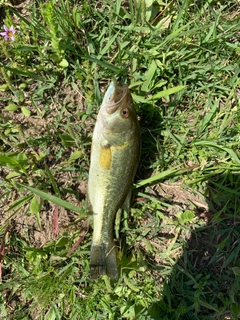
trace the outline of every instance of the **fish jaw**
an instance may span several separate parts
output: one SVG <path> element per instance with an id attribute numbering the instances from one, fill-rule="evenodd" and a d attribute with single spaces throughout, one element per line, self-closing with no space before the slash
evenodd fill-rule
<path id="1" fill-rule="evenodd" d="M 114 113 L 119 106 L 126 98 L 129 93 L 129 91 L 127 85 L 122 85 L 118 84 L 115 80 L 112 80 L 104 96 L 104 98 L 101 105 L 101 109 L 106 109 L 106 111 L 109 115 L 110 114 Z"/>
<path id="2" fill-rule="evenodd" d="M 98 130 L 97 128 L 100 127 L 101 134 L 106 136 L 106 140 L 109 141 L 110 137 L 111 136 L 116 138 L 116 142 L 112 144 L 120 144 L 119 137 L 127 140 L 126 134 L 132 134 L 132 131 L 136 131 L 136 127 L 139 127 L 136 112 L 134 107 L 133 100 L 127 85 L 121 85 L 115 82 L 117 81 L 112 81 L 105 95 L 98 114 L 97 121 L 95 129 Z"/>

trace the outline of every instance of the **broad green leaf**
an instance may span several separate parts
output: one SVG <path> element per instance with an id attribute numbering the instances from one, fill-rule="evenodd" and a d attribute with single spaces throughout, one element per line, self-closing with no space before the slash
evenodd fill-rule
<path id="1" fill-rule="evenodd" d="M 13 111 L 13 112 L 17 110 L 19 107 L 20 106 L 15 105 L 17 104 L 12 103 L 8 104 L 6 108 L 4 109 L 8 111 Z"/>
<path id="2" fill-rule="evenodd" d="M 23 114 L 27 117 L 29 117 L 31 113 L 29 109 L 23 106 L 22 108 L 21 106 L 21 110 Z"/>
<path id="3" fill-rule="evenodd" d="M 19 102 L 23 102 L 25 100 L 25 96 L 23 91 L 21 90 L 19 90 L 15 92 L 15 95 L 17 99 Z"/>
<path id="4" fill-rule="evenodd" d="M 64 67 L 62 68 L 67 68 L 69 65 L 68 61 L 66 59 L 62 59 L 60 63 L 59 62 L 59 66 Z"/>
<path id="5" fill-rule="evenodd" d="M 152 102 L 141 96 L 137 95 L 133 93 L 131 94 L 134 101 L 144 103 L 149 103 L 147 104 L 151 103 L 152 103 Z"/>
<path id="6" fill-rule="evenodd" d="M 31 202 L 30 203 L 30 212 L 36 216 L 38 226 L 41 230 L 41 221 L 40 217 L 41 203 L 41 199 L 37 199 L 37 198 L 35 194 Z"/>
<path id="7" fill-rule="evenodd" d="M 18 88 L 21 90 L 23 90 L 27 88 L 27 84 L 25 83 L 21 83 Z"/>
<path id="8" fill-rule="evenodd" d="M 240 312 L 240 307 L 239 303 L 232 303 L 232 308 L 231 306 L 232 314 L 236 317 L 235 319 L 239 318 Z M 233 301 L 235 300 L 233 296 L 232 302 Z M 238 289 L 237 291 L 239 291 Z"/>
<path id="9" fill-rule="evenodd" d="M 232 267 L 232 270 L 235 276 L 240 276 L 240 267 Z"/>
<path id="10" fill-rule="evenodd" d="M 30 211 L 32 214 L 36 214 L 40 212 L 41 206 L 39 199 L 37 199 L 36 194 L 32 199 L 30 203 Z"/>
<path id="11" fill-rule="evenodd" d="M 83 153 L 79 150 L 75 150 L 72 154 L 69 159 L 70 162 L 74 161 L 80 158 L 82 154 Z"/>
<path id="12" fill-rule="evenodd" d="M 69 146 L 73 146 L 75 142 L 74 143 L 74 139 L 69 135 L 63 134 L 61 135 L 60 136 L 60 137 L 64 146 L 69 147 Z"/>
<path id="13" fill-rule="evenodd" d="M 7 305 L 5 309 L 5 303 L 3 303 L 2 296 L 3 295 L 0 295 L 1 299 L 0 309 L 1 311 L 2 319 L 7 319 L 9 312 L 6 308 L 7 308 Z M 0 263 L 0 269 L 1 267 L 1 261 Z"/>
<path id="14" fill-rule="evenodd" d="M 192 221 L 195 216 L 193 211 L 189 210 L 187 210 L 183 212 L 179 212 L 176 214 L 176 218 L 177 217 L 180 224 L 184 225 L 184 224 Z"/>
<path id="15" fill-rule="evenodd" d="M 137 82 L 132 82 L 129 86 L 128 85 L 129 89 L 140 86 L 141 85 L 145 82 L 141 81 L 135 81 Z"/>
<path id="16" fill-rule="evenodd" d="M 71 238 L 66 236 L 61 237 L 58 241 L 57 241 L 55 245 L 58 247 L 62 247 L 66 246 L 70 241 L 71 243 Z"/>
<path id="17" fill-rule="evenodd" d="M 0 86 L 0 91 L 4 92 L 9 90 L 9 86 L 7 84 L 3 84 L 1 85 Z"/>
<path id="18" fill-rule="evenodd" d="M 10 180 L 10 179 L 20 175 L 21 173 L 14 171 L 11 172 L 6 176 L 6 180 Z"/>
<path id="19" fill-rule="evenodd" d="M 0 162 L 4 163 L 10 167 L 13 168 L 21 168 L 21 166 L 17 160 L 12 157 L 6 156 L 0 154 Z"/>
<path id="20" fill-rule="evenodd" d="M 45 317 L 44 315 L 45 320 L 55 320 L 57 319 L 56 316 L 55 312 L 53 307 L 51 307 L 45 315 Z"/>
<path id="21" fill-rule="evenodd" d="M 27 164 L 27 163 L 29 160 L 25 153 L 20 153 L 16 156 L 16 160 L 17 160 L 19 164 L 23 165 Z"/>
<path id="22" fill-rule="evenodd" d="M 157 88 L 159 88 L 165 85 L 166 83 L 167 85 L 167 81 L 166 80 L 162 80 L 158 82 L 154 87 L 154 89 Z"/>

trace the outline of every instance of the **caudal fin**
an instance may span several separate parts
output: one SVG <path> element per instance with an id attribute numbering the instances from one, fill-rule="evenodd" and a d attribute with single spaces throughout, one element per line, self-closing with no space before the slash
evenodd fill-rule
<path id="1" fill-rule="evenodd" d="M 90 272 L 91 278 L 95 279 L 102 275 L 108 274 L 107 275 L 112 279 L 118 280 L 118 269 L 116 255 L 116 251 L 114 245 L 108 246 L 104 244 L 100 245 L 96 245 L 92 244 L 91 250 L 90 265 Z"/>

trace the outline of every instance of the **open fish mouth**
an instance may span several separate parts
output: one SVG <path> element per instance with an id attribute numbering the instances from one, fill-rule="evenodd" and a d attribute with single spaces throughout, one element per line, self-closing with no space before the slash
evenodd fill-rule
<path id="1" fill-rule="evenodd" d="M 109 114 L 113 114 L 119 107 L 122 103 L 127 101 L 129 99 L 130 93 L 128 89 L 127 85 L 117 83 L 114 79 L 110 84 L 104 96 L 104 98 L 101 107 L 105 108 L 106 112 Z"/>

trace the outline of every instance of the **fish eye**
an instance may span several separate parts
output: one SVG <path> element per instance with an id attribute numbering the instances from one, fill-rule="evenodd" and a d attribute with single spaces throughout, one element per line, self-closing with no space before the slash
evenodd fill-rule
<path id="1" fill-rule="evenodd" d="M 128 118 L 129 116 L 129 112 L 128 108 L 124 108 L 121 110 L 121 114 L 124 118 Z"/>

